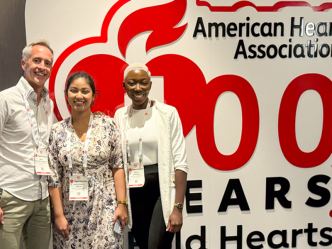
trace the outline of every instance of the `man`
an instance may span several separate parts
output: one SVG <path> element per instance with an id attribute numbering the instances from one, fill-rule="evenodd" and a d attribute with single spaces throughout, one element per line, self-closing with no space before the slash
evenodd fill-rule
<path id="1" fill-rule="evenodd" d="M 46 176 L 49 170 L 46 150 L 48 146 L 50 128 L 53 123 L 53 102 L 49 99 L 48 91 L 44 86 L 52 71 L 53 57 L 53 52 L 47 40 L 41 39 L 30 44 L 23 49 L 21 65 L 24 72 L 24 75 L 15 86 L 0 92 L 0 244 L 3 249 L 19 249 L 22 234 L 24 248 L 33 249 L 48 249 L 50 240 L 50 209 Z"/>

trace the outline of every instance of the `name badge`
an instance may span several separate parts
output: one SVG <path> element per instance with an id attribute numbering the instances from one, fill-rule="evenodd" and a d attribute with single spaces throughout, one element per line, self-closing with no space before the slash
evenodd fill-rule
<path id="1" fill-rule="evenodd" d="M 69 187 L 69 200 L 77 201 L 78 200 L 88 200 L 88 180 L 86 176 L 80 175 L 74 175 L 69 177 L 69 182 L 70 180 Z"/>
<path id="2" fill-rule="evenodd" d="M 51 171 L 49 167 L 47 151 L 46 149 L 37 149 L 35 156 L 35 170 L 37 175 L 51 175 Z"/>
<path id="3" fill-rule="evenodd" d="M 140 162 L 134 162 L 130 164 L 132 165 L 127 164 L 129 172 L 129 178 L 128 187 L 131 188 L 140 187 L 144 186 L 145 182 L 144 167 L 144 165 L 139 163 Z"/>

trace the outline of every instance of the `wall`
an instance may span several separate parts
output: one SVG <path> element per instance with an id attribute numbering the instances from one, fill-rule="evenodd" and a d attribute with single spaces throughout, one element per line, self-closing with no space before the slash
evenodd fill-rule
<path id="1" fill-rule="evenodd" d="M 22 57 L 21 52 L 26 44 L 25 17 L 25 0 L 0 0 L 0 69 L 0 91 L 4 89 L 8 88 L 16 84 L 22 74 L 22 70 L 20 62 Z"/>
<path id="2" fill-rule="evenodd" d="M 48 37 L 55 52 L 55 65 L 49 84 L 51 95 L 56 105 L 55 114 L 59 120 L 68 117 L 69 113 L 63 95 L 65 80 L 70 73 L 79 70 L 88 71 L 94 78 L 102 97 L 93 107 L 112 116 L 117 108 L 130 103 L 121 86 L 123 69 L 128 64 L 135 61 L 141 61 L 148 64 L 152 74 L 153 87 L 151 97 L 175 106 L 179 111 L 186 138 L 189 167 L 187 198 L 187 218 L 173 248 L 222 248 L 230 249 L 259 248 L 327 248 L 332 245 L 330 206 L 331 172 L 332 108 L 331 39 L 331 2 L 319 0 L 282 2 L 255 0 L 238 4 L 236 0 L 221 1 L 149 0 L 116 1 L 60 0 L 40 5 L 40 1 L 29 0 L 25 12 L 27 42 L 42 37 Z"/>

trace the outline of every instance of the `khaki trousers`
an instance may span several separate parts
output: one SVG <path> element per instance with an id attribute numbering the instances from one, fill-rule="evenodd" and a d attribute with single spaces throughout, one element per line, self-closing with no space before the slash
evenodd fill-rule
<path id="1" fill-rule="evenodd" d="M 4 224 L 0 226 L 0 247 L 4 249 L 20 249 L 21 235 L 23 239 L 23 249 L 48 249 L 50 240 L 50 211 L 49 196 L 43 200 L 31 201 L 24 201 L 15 197 L 6 191 L 1 189 L 0 190 L 0 206 L 4 214 Z"/>

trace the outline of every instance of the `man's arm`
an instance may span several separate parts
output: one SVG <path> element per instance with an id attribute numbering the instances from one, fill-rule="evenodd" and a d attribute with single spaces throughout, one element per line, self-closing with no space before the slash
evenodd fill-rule
<path id="1" fill-rule="evenodd" d="M 6 99 L 4 95 L 0 93 L 0 141 L 1 139 L 3 130 L 5 126 L 9 116 L 9 104 Z"/>
<path id="2" fill-rule="evenodd" d="M 2 95 L 4 94 L 0 94 L 0 140 L 1 142 L 2 133 L 8 119 L 8 112 L 9 108 L 8 103 L 6 100 L 5 96 Z M 4 224 L 3 213 L 3 211 L 0 206 L 0 224 Z"/>

